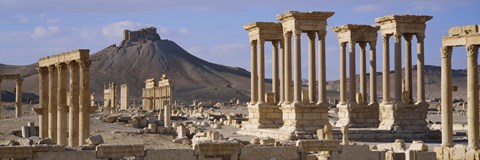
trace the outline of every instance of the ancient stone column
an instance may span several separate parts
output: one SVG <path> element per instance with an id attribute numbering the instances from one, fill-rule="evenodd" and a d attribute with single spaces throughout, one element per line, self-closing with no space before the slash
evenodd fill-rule
<path id="1" fill-rule="evenodd" d="M 58 82 L 57 80 L 58 85 L 57 92 L 57 107 L 58 105 L 57 112 L 57 144 L 61 145 L 65 145 L 68 143 L 67 140 L 67 133 L 68 135 L 67 129 L 68 125 L 67 118 L 67 110 L 68 110 L 66 102 L 67 94 L 67 86 L 66 82 L 67 74 L 67 66 L 65 63 L 61 63 L 57 65 L 58 77 Z"/>
<path id="2" fill-rule="evenodd" d="M 471 45 L 466 47 L 468 56 L 467 63 L 468 68 L 467 69 L 467 95 L 468 103 L 467 101 L 468 123 L 468 148 L 473 149 L 477 149 L 479 141 L 478 142 L 479 134 L 479 115 L 478 100 L 479 96 L 478 87 L 478 60 L 478 46 Z"/>
<path id="3" fill-rule="evenodd" d="M 452 86 L 451 75 L 452 77 L 451 70 L 451 61 L 452 47 L 442 47 L 441 50 L 442 59 L 441 70 L 442 70 L 441 75 L 441 113 L 442 135 L 442 147 L 453 147 L 453 125 L 452 102 Z"/>
<path id="4" fill-rule="evenodd" d="M 49 91 L 48 100 L 48 137 L 50 137 L 55 144 L 57 141 L 57 81 L 58 79 L 57 74 L 57 70 L 56 66 L 52 65 L 53 66 L 49 66 L 49 88 L 48 93 Z"/>
<path id="5" fill-rule="evenodd" d="M 292 32 L 286 32 L 285 34 L 284 32 L 285 46 L 285 79 L 284 77 L 285 89 L 284 87 L 285 92 L 284 97 L 285 95 L 285 103 L 287 103 L 287 104 L 292 102 L 292 59 L 292 55 L 291 42 Z"/>
<path id="6" fill-rule="evenodd" d="M 370 104 L 374 104 L 378 103 L 377 100 L 377 96 L 376 71 L 376 41 L 371 41 L 370 43 L 369 41 L 370 55 L 370 93 Z"/>
<path id="7" fill-rule="evenodd" d="M 70 101 L 69 108 L 69 127 L 68 146 L 74 147 L 79 145 L 79 137 L 78 139 L 79 133 L 79 121 L 78 117 L 79 113 L 79 82 L 78 84 L 79 78 L 79 66 L 77 62 L 75 61 L 70 61 L 69 64 L 70 75 L 69 82 Z"/>
<path id="8" fill-rule="evenodd" d="M 277 41 L 272 41 L 272 78 L 272 92 L 276 94 L 275 95 L 274 101 L 276 104 L 279 100 L 279 89 L 278 74 L 279 70 L 278 57 L 278 46 L 279 42 Z"/>
<path id="9" fill-rule="evenodd" d="M 360 93 L 362 94 L 363 98 L 363 102 L 367 102 L 367 95 L 366 97 L 367 89 L 366 72 L 366 42 L 359 42 L 360 50 L 361 54 L 360 52 Z"/>
<path id="10" fill-rule="evenodd" d="M 318 34 L 318 50 L 319 54 L 318 59 L 318 85 L 318 104 L 325 103 L 326 103 L 326 62 L 325 53 L 326 55 L 325 48 L 326 48 L 325 44 L 325 40 L 326 32 L 317 32 Z"/>
<path id="11" fill-rule="evenodd" d="M 316 80 L 315 65 L 315 45 L 316 33 L 314 32 L 309 32 L 307 33 L 308 39 L 308 96 L 311 104 L 314 103 L 315 103 L 316 94 L 315 87 Z"/>
<path id="12" fill-rule="evenodd" d="M 390 67 L 389 48 L 389 41 L 390 35 L 382 35 L 383 49 L 383 68 L 382 73 L 383 71 L 382 78 L 383 82 L 382 86 L 383 88 L 382 92 L 383 96 L 383 103 L 388 104 L 390 103 Z"/>
<path id="13" fill-rule="evenodd" d="M 165 105 L 164 108 L 164 127 L 167 128 L 171 127 L 170 122 L 171 124 L 171 119 L 170 121 L 171 115 L 171 106 L 169 105 Z"/>
<path id="14" fill-rule="evenodd" d="M 21 90 L 22 92 L 22 85 L 23 79 L 17 79 L 16 82 L 16 109 L 15 116 L 18 117 L 16 118 L 21 117 L 22 113 L 22 95 Z"/>
<path id="15" fill-rule="evenodd" d="M 39 136 L 40 138 L 44 138 L 48 137 L 48 90 L 49 86 L 48 77 L 48 68 L 46 67 L 40 67 L 39 69 L 38 67 L 39 77 L 39 99 L 40 99 L 39 103 L 40 111 L 42 113 L 38 113 L 39 115 Z"/>
<path id="16" fill-rule="evenodd" d="M 260 39 L 256 41 L 258 41 L 259 51 L 258 69 L 258 104 L 262 104 L 265 103 L 265 63 L 265 59 L 264 48 L 265 40 Z"/>
<path id="17" fill-rule="evenodd" d="M 301 103 L 302 101 L 301 96 L 302 88 L 301 69 L 301 31 L 299 30 L 295 30 L 294 32 L 293 30 L 294 38 L 294 46 L 295 50 L 294 55 L 294 61 L 295 59 L 294 68 L 295 73 L 294 76 L 294 103 Z"/>
<path id="18" fill-rule="evenodd" d="M 84 140 L 90 136 L 90 105 L 89 101 L 90 89 L 90 81 L 89 83 L 90 75 L 90 69 L 91 61 L 89 60 L 81 60 L 79 61 L 80 69 L 80 83 L 79 104 L 79 145 L 81 145 L 86 144 Z"/>
<path id="19" fill-rule="evenodd" d="M 394 34 L 395 51 L 394 54 L 394 85 L 395 83 L 394 88 L 395 103 L 402 103 L 402 60 L 401 43 L 401 39 L 402 35 L 400 33 L 396 33 L 397 34 Z"/>
<path id="20" fill-rule="evenodd" d="M 425 87 L 424 68 L 424 41 L 425 35 L 423 34 L 416 34 L 417 42 L 417 101 L 420 102 L 425 102 Z"/>
<path id="21" fill-rule="evenodd" d="M 348 101 L 351 103 L 356 103 L 356 70 L 355 68 L 356 66 L 355 61 L 356 63 L 355 54 L 355 48 L 356 42 L 352 41 L 350 41 L 349 44 L 349 83 L 349 97 Z"/>
<path id="22" fill-rule="evenodd" d="M 406 85 L 405 87 L 408 92 L 408 103 L 413 103 L 412 82 L 412 46 L 411 42 L 412 38 L 412 35 L 408 34 L 406 34 L 405 36 L 404 34 L 405 44 L 405 85 Z"/>
<path id="23" fill-rule="evenodd" d="M 340 102 L 338 103 L 342 104 L 346 104 L 346 43 L 342 42 L 340 44 L 341 48 L 340 49 Z"/>
<path id="24" fill-rule="evenodd" d="M 285 57 L 284 42 L 282 41 L 279 42 L 280 46 L 280 59 L 279 74 L 280 72 L 279 78 L 280 82 L 279 87 L 279 104 L 283 103 L 285 95 L 285 81 L 284 79 L 285 71 L 284 67 L 285 63 Z"/>
<path id="25" fill-rule="evenodd" d="M 258 98 L 257 93 L 258 93 L 257 88 L 257 67 L 257 43 L 255 40 L 251 40 L 253 41 L 250 41 L 251 53 L 251 59 L 252 57 L 251 64 L 251 100 L 250 104 L 254 104 L 257 102 Z"/>

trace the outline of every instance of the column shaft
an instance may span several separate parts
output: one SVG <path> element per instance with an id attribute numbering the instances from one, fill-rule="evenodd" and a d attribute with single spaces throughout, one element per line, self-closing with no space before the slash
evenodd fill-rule
<path id="1" fill-rule="evenodd" d="M 442 135 L 442 147 L 453 147 L 453 125 L 452 104 L 452 92 L 451 87 L 452 89 L 451 72 L 451 59 L 452 47 L 442 47 L 441 50 L 442 57 L 441 72 L 441 113 Z"/>
<path id="2" fill-rule="evenodd" d="M 90 105 L 89 101 L 90 91 L 90 84 L 89 80 L 90 76 L 90 64 L 91 64 L 90 60 L 82 60 L 79 62 L 80 66 L 80 88 L 79 99 L 80 97 L 79 104 L 79 145 L 85 144 L 84 140 L 90 136 Z"/>
<path id="3" fill-rule="evenodd" d="M 314 32 L 310 32 L 306 35 L 308 35 L 308 95 L 310 103 L 315 103 L 316 94 L 315 87 L 316 80 L 315 65 L 315 45 L 316 33 Z"/>
<path id="4" fill-rule="evenodd" d="M 57 74 L 57 70 L 56 66 L 49 66 L 49 91 L 48 89 L 49 94 L 48 99 L 49 97 L 48 104 L 48 137 L 50 137 L 54 143 L 57 143 L 57 92 L 57 81 L 58 79 Z"/>
<path id="5" fill-rule="evenodd" d="M 79 82 L 78 84 L 79 78 L 79 67 L 76 61 L 72 61 L 69 63 L 70 75 L 69 81 L 70 91 L 69 89 L 70 94 L 69 115 L 69 128 L 68 145 L 72 147 L 75 147 L 79 145 L 79 137 L 78 139 L 79 133 L 79 121 L 78 117 L 79 113 Z"/>
<path id="6" fill-rule="evenodd" d="M 349 97 L 348 99 L 349 103 L 355 103 L 356 96 L 356 68 L 355 70 L 356 65 L 355 60 L 356 62 L 355 55 L 355 48 L 356 42 L 352 41 L 350 41 L 349 44 Z"/>
<path id="7" fill-rule="evenodd" d="M 16 118 L 21 117 L 22 113 L 22 85 L 23 79 L 18 79 L 16 82 L 16 105 L 15 116 L 18 117 Z"/>
<path id="8" fill-rule="evenodd" d="M 291 42 L 292 32 L 286 32 L 285 34 L 284 32 L 285 44 L 285 76 L 284 80 L 285 86 L 284 91 L 285 89 L 285 103 L 287 103 L 287 104 L 292 102 L 292 55 Z"/>
<path id="9" fill-rule="evenodd" d="M 383 68 L 382 73 L 383 71 L 382 78 L 382 85 L 383 103 L 388 104 L 390 103 L 390 70 L 389 45 L 389 41 L 390 35 L 382 35 L 383 47 Z"/>
<path id="10" fill-rule="evenodd" d="M 370 94 L 370 104 L 376 104 L 377 102 L 377 96 L 376 71 L 376 41 L 371 41 L 370 43 L 369 41 L 370 53 Z"/>
<path id="11" fill-rule="evenodd" d="M 346 104 L 346 43 L 342 42 L 340 44 L 340 102 L 338 103 L 342 104 Z"/>
<path id="12" fill-rule="evenodd" d="M 413 103 L 413 99 L 412 80 L 412 44 L 411 46 L 412 35 L 404 35 L 405 41 L 405 82 L 405 88 L 408 92 L 408 103 Z"/>
<path id="13" fill-rule="evenodd" d="M 402 103 L 402 60 L 401 43 L 401 39 L 402 35 L 398 33 L 397 32 L 394 36 L 395 49 L 394 56 L 394 89 L 395 103 Z"/>
<path id="14" fill-rule="evenodd" d="M 61 63 L 57 65 L 58 74 L 58 78 L 57 99 L 57 107 L 58 105 L 57 112 L 57 144 L 61 145 L 65 145 L 68 143 L 67 140 L 67 133 L 68 135 L 67 128 L 68 125 L 67 120 L 67 110 L 68 110 L 66 102 L 67 94 L 66 90 L 67 88 L 66 84 L 67 68 L 65 63 Z"/>
<path id="15" fill-rule="evenodd" d="M 361 53 L 360 54 L 360 93 L 362 94 L 363 98 L 363 102 L 366 103 L 367 101 L 367 89 L 366 72 L 366 42 L 360 42 L 359 44 Z"/>
<path id="16" fill-rule="evenodd" d="M 424 68 L 424 34 L 418 34 L 416 35 L 417 41 L 417 101 L 420 102 L 425 102 L 425 87 Z"/>
<path id="17" fill-rule="evenodd" d="M 281 102 L 282 104 L 285 99 L 285 82 L 284 78 L 285 72 L 285 55 L 284 42 L 282 41 L 280 41 L 280 53 L 279 51 L 280 56 L 280 60 L 279 73 L 280 73 L 279 78 L 280 82 L 279 87 L 279 105 Z"/>
<path id="18" fill-rule="evenodd" d="M 265 52 L 264 54 L 265 49 L 264 44 L 265 44 L 265 40 L 260 39 L 259 41 L 258 39 L 259 53 L 258 58 L 259 56 L 258 63 L 258 103 L 260 104 L 265 103 L 265 57 Z"/>
<path id="19" fill-rule="evenodd" d="M 255 40 L 251 40 L 253 41 L 250 41 L 251 53 L 251 100 L 250 104 L 254 104 L 256 103 L 258 99 L 257 82 L 257 44 Z"/>
<path id="20" fill-rule="evenodd" d="M 279 81 L 278 77 L 279 73 L 278 53 L 278 45 L 279 41 L 272 41 L 272 79 L 272 92 L 276 94 L 275 95 L 274 101 L 276 104 L 279 100 Z"/>
<path id="21" fill-rule="evenodd" d="M 467 73 L 467 95 L 468 103 L 467 101 L 468 123 L 468 148 L 473 149 L 478 149 L 479 127 L 479 121 L 478 94 L 478 59 L 478 47 L 472 45 L 467 47 L 467 51 L 468 59 L 467 66 L 468 64 Z"/>
<path id="22" fill-rule="evenodd" d="M 318 102 L 319 104 L 328 102 L 327 101 L 326 98 L 326 62 L 325 53 L 326 55 L 325 48 L 326 48 L 325 43 L 325 39 L 326 33 L 325 31 L 321 32 L 319 30 L 318 35 L 318 60 L 319 60 L 318 65 L 318 84 L 317 82 L 318 88 Z"/>
<path id="23" fill-rule="evenodd" d="M 39 136 L 40 138 L 44 138 L 48 137 L 48 96 L 49 98 L 48 91 L 49 87 L 48 74 L 48 68 L 46 67 L 40 67 L 39 69 L 38 67 L 39 77 L 39 105 L 41 109 L 42 114 L 39 114 Z"/>
<path id="24" fill-rule="evenodd" d="M 294 103 L 301 103 L 302 101 L 301 97 L 302 89 L 301 69 L 301 31 L 297 30 L 294 31 L 294 49 L 295 47 L 294 58 L 295 61 L 294 66 Z"/>

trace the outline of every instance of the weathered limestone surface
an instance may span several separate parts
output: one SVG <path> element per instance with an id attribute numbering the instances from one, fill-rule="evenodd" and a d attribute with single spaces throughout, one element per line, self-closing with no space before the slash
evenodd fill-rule
<path id="1" fill-rule="evenodd" d="M 20 75 L 21 74 L 2 74 L 4 75 L 0 75 L 0 90 L 1 88 L 1 83 L 3 79 L 8 80 L 14 80 L 16 81 L 16 85 L 15 92 L 16 90 L 15 96 L 16 94 L 15 103 L 15 117 L 21 117 L 22 109 L 22 93 L 21 95 L 22 88 L 22 84 L 23 80 Z M 0 98 L 0 107 L 2 106 L 1 97 Z M 1 115 L 1 111 L 0 109 L 0 113 Z M 0 119 L 2 118 L 0 115 Z"/>
<path id="2" fill-rule="evenodd" d="M 100 158 L 120 158 L 128 156 L 143 157 L 145 154 L 144 149 L 144 145 L 137 144 L 125 145 L 117 145 L 101 144 L 96 147 L 96 156 Z"/>
<path id="3" fill-rule="evenodd" d="M 340 149 L 342 151 L 340 152 L 332 152 L 330 156 L 332 158 L 330 159 L 339 160 L 353 160 L 351 159 L 360 160 L 384 160 L 386 159 L 385 155 L 385 151 L 372 151 L 370 150 L 368 145 L 342 145 Z"/>
<path id="4" fill-rule="evenodd" d="M 154 78 L 148 79 L 145 81 L 145 88 L 143 88 L 142 93 L 142 102 L 144 107 L 143 109 L 150 111 L 156 109 L 163 109 L 163 106 L 167 105 L 171 105 L 171 96 L 172 98 L 171 92 L 172 88 L 171 83 L 168 78 L 165 74 L 163 74 L 160 81 L 159 80 L 157 88 L 155 85 L 155 80 Z"/>
<path id="5" fill-rule="evenodd" d="M 120 93 L 120 109 L 123 110 L 127 110 L 129 108 L 129 104 L 130 100 L 129 93 L 128 85 L 126 84 L 122 84 L 120 88 L 121 88 Z"/>
<path id="6" fill-rule="evenodd" d="M 146 149 L 145 152 L 145 159 L 143 160 L 171 160 L 175 159 L 176 160 L 192 160 L 197 158 L 195 157 L 192 149 L 174 149 L 162 150 Z"/>
<path id="7" fill-rule="evenodd" d="M 256 160 L 263 159 L 267 160 L 267 159 L 288 160 L 295 160 L 299 159 L 299 156 L 297 152 L 297 147 L 293 146 L 281 146 L 277 147 L 265 146 L 261 146 L 249 145 L 251 146 L 246 146 L 241 148 L 240 155 L 240 160 Z"/>

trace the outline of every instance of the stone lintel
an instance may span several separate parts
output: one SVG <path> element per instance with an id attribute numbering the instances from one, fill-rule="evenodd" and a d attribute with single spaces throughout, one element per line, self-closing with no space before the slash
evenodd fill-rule
<path id="1" fill-rule="evenodd" d="M 276 18 L 281 21 L 286 21 L 291 19 L 304 20 L 311 20 L 324 21 L 335 14 L 335 12 L 326 12 L 316 11 L 308 12 L 292 11 L 288 11 L 280 15 L 279 13 L 276 17 Z"/>
<path id="2" fill-rule="evenodd" d="M 477 33 L 473 34 L 464 35 L 450 36 L 443 36 L 442 39 L 442 45 L 445 46 L 454 47 L 461 46 L 476 45 L 480 45 L 480 33 Z"/>
<path id="3" fill-rule="evenodd" d="M 361 25 L 355 24 L 347 24 L 345 25 L 333 27 L 333 31 L 337 32 L 338 39 L 339 43 L 344 42 L 351 42 L 349 41 L 358 42 L 369 42 L 374 41 L 376 42 L 378 34 L 379 33 L 377 33 L 380 28 L 380 26 Z"/>
<path id="4" fill-rule="evenodd" d="M 3 74 L 1 75 L 0 76 L 0 80 L 3 79 L 7 79 L 16 80 L 21 79 L 21 78 L 20 74 Z"/>
<path id="5" fill-rule="evenodd" d="M 283 28 L 281 23 L 269 22 L 254 22 L 244 26 L 244 29 L 248 31 L 250 40 L 258 40 L 262 39 L 267 41 L 282 40 L 283 40 Z"/>
<path id="6" fill-rule="evenodd" d="M 379 23 L 381 26 L 381 30 L 382 34 L 390 35 L 393 34 L 421 34 L 425 33 L 426 26 L 426 22 L 434 17 L 430 16 L 424 15 L 388 15 L 390 16 L 386 16 L 375 19 L 376 23 Z"/>
<path id="7" fill-rule="evenodd" d="M 143 157 L 145 154 L 144 149 L 144 145 L 142 144 L 121 145 L 102 144 L 101 144 L 96 147 L 97 157 L 98 158 L 115 158 L 129 156 Z"/>
<path id="8" fill-rule="evenodd" d="M 317 12 L 319 11 L 311 12 L 286 11 L 286 13 L 277 15 L 277 19 L 283 22 L 282 23 L 282 24 L 284 32 L 287 32 L 297 30 L 303 32 L 323 32 L 320 34 L 322 34 L 326 33 L 327 19 L 335 14 L 333 13 L 335 12 Z"/>
<path id="9" fill-rule="evenodd" d="M 236 155 L 240 153 L 240 149 L 241 149 L 240 143 L 235 141 L 215 140 L 203 140 L 205 141 L 200 141 L 195 144 L 193 148 L 194 148 L 194 151 L 195 155 Z"/>
<path id="10" fill-rule="evenodd" d="M 33 147 L 31 146 L 0 146 L 0 159 L 32 159 L 33 157 Z"/>
<path id="11" fill-rule="evenodd" d="M 89 49 L 79 49 L 77 50 L 73 50 L 68 52 L 64 52 L 56 55 L 44 57 L 39 59 L 39 67 L 46 67 L 60 63 L 67 63 L 74 60 L 88 60 L 89 58 Z"/>
<path id="12" fill-rule="evenodd" d="M 459 36 L 472 34 L 476 34 L 480 33 L 479 29 L 480 27 L 480 25 L 469 25 L 465 26 L 458 26 L 449 28 L 448 32 L 448 36 Z"/>
<path id="13" fill-rule="evenodd" d="M 339 151 L 341 150 L 340 141 L 338 140 L 307 140 L 303 139 L 297 141 L 296 145 L 301 152 L 308 152 L 313 151 L 317 152 L 322 151 Z"/>
<path id="14" fill-rule="evenodd" d="M 388 15 L 386 16 L 380 17 L 375 19 L 375 22 L 384 25 L 382 24 L 395 23 L 425 23 L 433 18 L 433 16 L 425 15 Z"/>

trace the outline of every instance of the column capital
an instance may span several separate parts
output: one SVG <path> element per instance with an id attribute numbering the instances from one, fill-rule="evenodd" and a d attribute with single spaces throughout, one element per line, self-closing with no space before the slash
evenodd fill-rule
<path id="1" fill-rule="evenodd" d="M 444 58 L 451 59 L 452 53 L 452 47 L 446 46 L 442 47 L 441 48 L 441 57 Z"/>
<path id="2" fill-rule="evenodd" d="M 309 39 L 309 40 L 314 41 L 316 37 L 316 33 L 314 32 L 308 32 L 307 35 Z"/>
<path id="3" fill-rule="evenodd" d="M 257 43 L 257 42 L 256 38 L 255 40 L 250 40 L 250 44 L 251 48 L 252 48 L 256 47 Z"/>
<path id="4" fill-rule="evenodd" d="M 18 79 L 16 79 L 16 83 L 19 85 L 21 85 L 24 79 L 20 78 Z"/>
<path id="5" fill-rule="evenodd" d="M 288 32 L 284 32 L 284 38 L 287 39 L 291 39 L 292 35 L 292 31 L 286 31 Z"/>
<path id="6" fill-rule="evenodd" d="M 344 48 L 345 46 L 346 48 L 346 42 L 339 42 L 339 45 Z"/>
<path id="7" fill-rule="evenodd" d="M 351 51 L 353 47 L 354 48 L 356 45 L 356 41 L 349 41 L 348 44 L 349 42 L 350 49 Z"/>
<path id="8" fill-rule="evenodd" d="M 257 43 L 260 44 L 260 47 L 264 47 L 265 41 L 264 39 L 259 39 L 258 38 Z"/>
<path id="9" fill-rule="evenodd" d="M 475 45 L 468 45 L 467 47 L 466 45 L 467 52 L 467 56 L 470 57 L 478 57 L 478 50 L 479 46 Z"/>
<path id="10" fill-rule="evenodd" d="M 275 40 L 271 41 L 273 47 L 277 48 L 279 45 L 279 40 Z"/>
<path id="11" fill-rule="evenodd" d="M 370 48 L 375 48 L 376 46 L 376 41 L 369 41 L 368 43 Z"/>
<path id="12" fill-rule="evenodd" d="M 406 41 L 407 42 L 411 42 L 413 35 L 411 34 L 404 34 L 403 36 Z"/>
<path id="13" fill-rule="evenodd" d="M 81 70 L 85 69 L 89 69 L 91 64 L 91 60 L 79 60 L 78 62 L 80 66 L 80 69 L 83 69 Z"/>
<path id="14" fill-rule="evenodd" d="M 300 30 L 294 30 L 292 31 L 294 35 L 295 40 L 296 39 L 300 39 L 301 37 L 301 35 L 302 31 Z"/>
<path id="15" fill-rule="evenodd" d="M 53 65 L 50 65 L 49 67 L 48 65 L 48 69 L 50 73 L 51 73 L 57 70 L 57 66 Z"/>
<path id="16" fill-rule="evenodd" d="M 359 45 L 361 50 L 365 50 L 367 42 L 359 42 Z"/>
<path id="17" fill-rule="evenodd" d="M 327 32 L 323 31 L 318 31 L 317 34 L 320 40 L 321 39 L 325 39 L 325 38 L 327 34 Z"/>
<path id="18" fill-rule="evenodd" d="M 415 34 L 417 41 L 418 42 L 423 43 L 424 42 L 425 34 L 423 33 L 417 33 L 419 34 Z"/>
<path id="19" fill-rule="evenodd" d="M 77 67 L 78 66 L 78 62 L 75 60 L 70 61 L 68 62 L 69 68 Z"/>
<path id="20" fill-rule="evenodd" d="M 66 67 L 67 69 L 67 64 L 65 63 L 60 63 L 56 64 L 58 71 L 58 72 L 63 71 L 65 71 Z"/>
<path id="21" fill-rule="evenodd" d="M 48 72 L 48 67 L 39 67 L 38 69 L 37 67 L 37 71 L 41 74 L 47 74 Z"/>
<path id="22" fill-rule="evenodd" d="M 397 43 L 397 42 L 401 42 L 401 40 L 402 34 L 398 33 L 394 33 L 396 34 L 393 34 L 394 38 L 394 42 Z"/>

